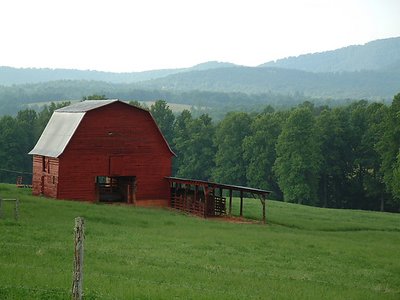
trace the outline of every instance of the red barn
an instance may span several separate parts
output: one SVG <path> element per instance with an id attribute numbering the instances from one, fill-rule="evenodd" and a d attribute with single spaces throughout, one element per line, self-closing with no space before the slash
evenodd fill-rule
<path id="1" fill-rule="evenodd" d="M 135 203 L 139 205 L 147 205 L 168 206 L 170 202 L 170 184 L 165 178 L 171 175 L 173 152 L 166 141 L 151 115 L 148 111 L 128 104 L 118 100 L 89 100 L 56 110 L 50 120 L 33 150 L 29 153 L 33 155 L 33 194 L 62 199 L 69 199 L 91 201 L 118 202 Z"/>

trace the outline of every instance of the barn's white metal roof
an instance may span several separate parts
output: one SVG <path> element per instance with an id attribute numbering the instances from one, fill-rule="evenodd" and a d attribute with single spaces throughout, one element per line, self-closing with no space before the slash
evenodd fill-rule
<path id="1" fill-rule="evenodd" d="M 33 150 L 30 151 L 29 154 L 41 155 L 45 156 L 54 157 L 59 157 L 63 152 L 80 123 L 84 116 L 85 112 L 70 113 L 66 113 L 55 111 L 49 121 L 41 136 L 38 141 Z"/>
<path id="2" fill-rule="evenodd" d="M 56 110 L 56 112 L 76 113 L 77 112 L 85 112 L 104 106 L 108 105 L 112 103 L 120 101 L 121 100 L 115 99 L 111 99 L 109 100 L 89 100 L 81 102 L 76 103 Z"/>

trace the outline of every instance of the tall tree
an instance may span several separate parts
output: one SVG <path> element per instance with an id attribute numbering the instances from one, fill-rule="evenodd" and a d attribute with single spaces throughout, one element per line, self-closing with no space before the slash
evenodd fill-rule
<path id="1" fill-rule="evenodd" d="M 32 168 L 32 157 L 27 153 L 32 150 L 38 138 L 36 129 L 37 125 L 37 114 L 34 110 L 26 109 L 19 112 L 16 117 L 16 122 L 18 127 L 21 132 L 21 134 L 18 139 L 22 151 L 23 152 L 19 154 L 22 156 L 22 164 L 19 166 L 21 170 L 28 171 L 30 172 Z"/>
<path id="2" fill-rule="evenodd" d="M 173 139 L 173 128 L 175 117 L 172 111 L 165 100 L 158 100 L 150 107 L 150 111 L 155 120 L 166 139 L 169 143 L 171 145 L 172 145 Z"/>
<path id="3" fill-rule="evenodd" d="M 128 102 L 130 103 L 129 104 L 136 107 L 142 108 L 148 110 L 149 110 L 149 109 L 146 104 L 141 102 L 137 100 L 132 100 Z"/>
<path id="4" fill-rule="evenodd" d="M 313 114 L 309 108 L 298 108 L 292 111 L 278 138 L 277 147 L 277 157 L 274 168 L 278 178 L 278 182 L 280 187 L 283 192 L 285 201 L 301 203 L 313 205 L 317 202 L 317 193 L 321 156 Z"/>
<path id="5" fill-rule="evenodd" d="M 18 171 L 16 172 L 28 171 L 23 169 L 24 163 L 26 156 L 26 146 L 24 145 L 25 139 L 22 142 L 18 137 L 24 136 L 24 132 L 18 125 L 16 119 L 10 116 L 5 116 L 0 118 L 0 182 L 6 182 L 10 183 L 15 182 L 16 178 L 18 174 L 10 171 Z"/>
<path id="6" fill-rule="evenodd" d="M 366 149 L 365 154 L 364 163 L 367 170 L 364 176 L 364 192 L 365 204 L 360 208 L 378 210 L 384 211 L 386 202 L 390 199 L 390 195 L 386 192 L 381 165 L 381 158 L 376 146 L 384 133 L 384 121 L 387 117 L 388 111 L 388 107 L 381 103 L 370 103 L 365 111 L 367 118 L 368 127 L 363 136 L 362 142 L 364 143 Z"/>
<path id="7" fill-rule="evenodd" d="M 391 185 L 391 187 L 392 193 L 396 203 L 399 204 L 400 202 L 400 151 L 396 158 L 396 160 L 393 167 L 393 181 Z M 398 209 L 400 212 L 400 205 L 398 205 Z"/>
<path id="8" fill-rule="evenodd" d="M 180 144 L 180 152 L 184 152 L 183 158 L 180 162 L 177 173 L 178 176 L 207 180 L 211 179 L 211 172 L 214 166 L 215 148 L 213 141 L 215 129 L 210 117 L 205 114 L 195 119 L 189 119 L 188 126 L 188 138 Z"/>
<path id="9" fill-rule="evenodd" d="M 273 191 L 275 199 L 283 197 L 275 175 L 272 170 L 276 159 L 276 143 L 286 117 L 287 113 L 265 113 L 255 117 L 251 125 L 251 134 L 243 139 L 243 154 L 247 167 L 246 176 L 248 185 Z"/>
<path id="10" fill-rule="evenodd" d="M 187 144 L 191 138 L 191 134 L 189 130 L 189 125 L 193 118 L 190 111 L 185 109 L 177 117 L 174 124 L 173 131 L 174 131 L 173 138 L 173 142 L 175 154 L 177 155 L 173 163 L 173 174 L 176 174 L 178 176 L 184 176 L 182 171 L 178 172 L 179 169 L 181 169 L 185 161 L 186 161 L 185 156 L 187 154 L 186 150 Z M 187 177 L 191 176 L 185 175 Z"/>
<path id="11" fill-rule="evenodd" d="M 350 141 L 352 153 L 354 158 L 352 162 L 352 173 L 350 174 L 351 184 L 347 193 L 348 203 L 347 208 L 361 208 L 366 204 L 365 201 L 364 181 L 369 168 L 368 163 L 368 158 L 369 150 L 373 148 L 373 145 L 368 145 L 365 141 L 366 132 L 368 131 L 368 126 L 367 113 L 368 102 L 364 100 L 352 103 L 348 108 L 350 116 L 349 125 L 352 134 Z"/>
<path id="12" fill-rule="evenodd" d="M 98 94 L 95 94 L 91 95 L 82 97 L 82 99 L 83 101 L 88 100 L 105 100 L 109 99 L 103 94 L 102 95 Z"/>
<path id="13" fill-rule="evenodd" d="M 398 183 L 400 179 L 398 168 L 400 164 L 399 161 L 400 135 L 400 93 L 394 96 L 393 101 L 390 107 L 383 125 L 382 135 L 380 140 L 377 144 L 377 151 L 379 152 L 382 161 L 381 166 L 383 177 L 387 190 L 393 195 L 395 204 L 400 205 L 400 192 L 398 188 Z"/>
<path id="14" fill-rule="evenodd" d="M 331 207 L 342 208 L 346 206 L 345 197 L 349 184 L 349 180 L 352 169 L 352 165 L 354 159 L 351 146 L 351 129 L 349 123 L 349 114 L 346 108 L 336 108 L 332 110 L 324 110 L 317 118 L 316 124 L 318 132 L 318 137 L 320 144 L 322 157 L 320 169 L 319 196 L 320 201 L 319 205 L 325 207 Z"/>
<path id="15" fill-rule="evenodd" d="M 215 160 L 216 166 L 213 175 L 215 180 L 220 182 L 243 185 L 247 185 L 246 174 L 246 165 L 243 156 L 243 150 L 242 145 L 244 138 L 250 134 L 251 117 L 247 113 L 239 112 L 233 112 L 226 115 L 226 116 L 217 126 L 215 137 L 215 144 L 217 150 Z"/>

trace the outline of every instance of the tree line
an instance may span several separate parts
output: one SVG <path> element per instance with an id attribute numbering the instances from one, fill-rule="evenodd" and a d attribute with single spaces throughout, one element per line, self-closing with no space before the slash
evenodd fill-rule
<path id="1" fill-rule="evenodd" d="M 270 190 L 273 192 L 272 198 L 291 202 L 323 207 L 400 211 L 400 94 L 396 94 L 390 106 L 380 103 L 371 103 L 363 100 L 339 107 L 316 106 L 310 102 L 305 102 L 289 110 L 275 111 L 270 105 L 260 113 L 230 112 L 220 122 L 216 123 L 206 114 L 194 118 L 187 109 L 175 117 L 165 101 L 158 101 L 150 109 L 161 129 L 177 155 L 174 164 L 174 174 L 178 176 L 248 186 Z"/>
<path id="2" fill-rule="evenodd" d="M 324 207 L 395 211 L 400 210 L 400 93 L 393 97 L 391 105 L 358 101 L 339 107 L 317 106 L 310 102 L 305 102 L 291 109 L 275 111 L 270 105 L 258 113 L 230 112 L 220 121 L 216 122 L 207 114 L 196 116 L 186 109 L 175 116 L 165 100 L 156 101 L 149 109 L 172 148 L 177 155 L 173 164 L 173 175 L 181 177 L 208 180 L 224 183 L 255 187 L 273 191 L 271 198 L 291 202 Z M 32 159 L 27 153 L 32 149 L 55 109 L 70 104 L 69 102 L 47 105 L 39 112 L 31 109 L 20 110 L 15 117 L 7 116 L 0 117 L 0 182 L 15 182 L 16 176 L 23 174 L 28 182 L 32 168 Z M 131 105 L 142 106 L 138 101 L 130 101 Z M 94 99 L 91 95 L 85 99 Z"/>

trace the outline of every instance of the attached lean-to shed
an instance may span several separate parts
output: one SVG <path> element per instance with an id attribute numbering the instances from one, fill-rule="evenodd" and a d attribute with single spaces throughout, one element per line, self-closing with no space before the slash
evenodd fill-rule
<path id="1" fill-rule="evenodd" d="M 272 192 L 265 190 L 248 187 L 226 184 L 194 179 L 171 177 L 167 177 L 171 185 L 171 207 L 183 211 L 203 217 L 225 216 L 226 215 L 232 216 L 232 202 L 233 192 L 237 192 L 240 193 L 240 207 L 239 216 L 243 218 L 243 201 L 244 193 L 251 194 L 254 198 L 258 198 L 260 200 L 262 207 L 262 220 L 265 225 L 266 221 L 266 202 L 267 196 Z M 224 191 L 229 193 L 229 212 L 226 211 L 227 201 Z"/>
<path id="2" fill-rule="evenodd" d="M 59 109 L 55 111 L 33 150 L 29 153 L 33 155 L 33 194 L 62 199 L 69 199 L 90 201 L 119 202 L 133 203 L 143 205 L 170 206 L 170 185 L 167 179 L 171 174 L 173 153 L 151 115 L 148 111 L 128 104 L 118 100 L 88 100 Z"/>

